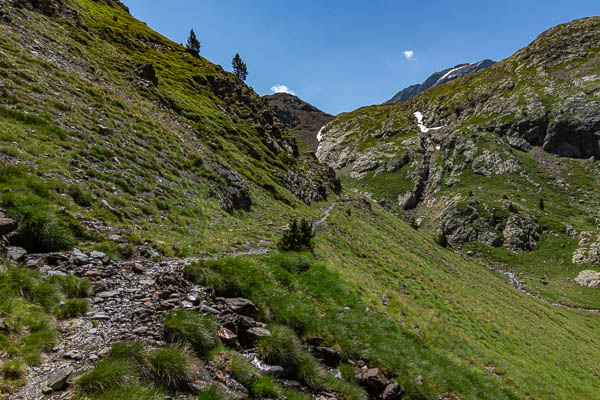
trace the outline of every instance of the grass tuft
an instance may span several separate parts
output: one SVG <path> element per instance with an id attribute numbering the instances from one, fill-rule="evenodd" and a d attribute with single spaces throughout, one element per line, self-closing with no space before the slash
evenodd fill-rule
<path id="1" fill-rule="evenodd" d="M 170 389 L 176 390 L 186 388 L 192 375 L 191 365 L 191 360 L 185 351 L 177 347 L 165 347 L 153 350 L 147 355 L 147 359 L 150 366 L 149 372 L 152 377 L 153 381 Z"/>
<path id="2" fill-rule="evenodd" d="M 166 315 L 163 321 L 163 327 L 167 341 L 172 343 L 189 344 L 197 354 L 204 355 L 217 346 L 217 327 L 211 317 L 202 315 L 195 311 L 180 309 Z"/>

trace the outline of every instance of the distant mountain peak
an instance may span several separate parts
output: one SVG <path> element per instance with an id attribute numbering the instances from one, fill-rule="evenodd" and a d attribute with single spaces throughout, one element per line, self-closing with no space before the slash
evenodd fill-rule
<path id="1" fill-rule="evenodd" d="M 437 72 L 431 75 L 422 83 L 409 86 L 396 94 L 389 100 L 385 103 L 394 103 L 408 100 L 414 97 L 418 94 L 430 88 L 478 71 L 485 69 L 497 62 L 489 59 L 485 59 L 479 62 L 458 64 L 453 67 Z"/>

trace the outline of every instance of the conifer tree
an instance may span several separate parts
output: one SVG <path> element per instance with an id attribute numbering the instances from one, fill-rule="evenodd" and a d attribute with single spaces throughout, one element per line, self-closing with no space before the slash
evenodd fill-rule
<path id="1" fill-rule="evenodd" d="M 193 29 L 191 29 L 189 37 L 187 43 L 186 48 L 189 52 L 195 56 L 199 56 L 200 52 L 200 48 L 201 46 L 200 42 L 197 38 Z"/>
<path id="2" fill-rule="evenodd" d="M 241 80 L 245 81 L 248 75 L 246 63 L 242 60 L 238 53 L 236 53 L 232 61 L 232 65 L 235 75 Z"/>

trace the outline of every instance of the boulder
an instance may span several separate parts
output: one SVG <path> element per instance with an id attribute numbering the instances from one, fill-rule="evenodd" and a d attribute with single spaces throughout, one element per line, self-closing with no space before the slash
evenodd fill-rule
<path id="1" fill-rule="evenodd" d="M 377 393 L 381 393 L 387 386 L 389 382 L 382 372 L 377 368 L 369 368 L 361 373 L 360 379 L 362 384 L 373 391 Z"/>
<path id="2" fill-rule="evenodd" d="M 574 280 L 577 283 L 582 286 L 593 288 L 600 288 L 600 272 L 595 271 L 591 270 L 582 270 Z"/>
<path id="3" fill-rule="evenodd" d="M 45 382 L 44 386 L 48 388 L 52 389 L 52 391 L 57 391 L 63 389 L 68 386 L 68 380 L 73 372 L 73 370 L 70 366 L 62 369 L 51 375 L 49 379 Z"/>
<path id="4" fill-rule="evenodd" d="M 24 249 L 20 247 L 13 246 L 9 246 L 7 249 L 7 257 L 12 260 L 14 261 L 18 261 L 22 259 L 27 253 L 28 252 Z"/>
<path id="5" fill-rule="evenodd" d="M 0 217 L 0 235 L 5 235 L 10 233 L 16 230 L 18 226 L 16 221 L 13 219 L 4 217 Z"/>
<path id="6" fill-rule="evenodd" d="M 503 246 L 513 251 L 523 251 L 525 252 L 537 250 L 539 240 L 541 239 L 541 227 L 536 223 L 517 214 L 513 214 L 509 216 L 503 232 L 504 236 L 504 244 Z"/>
<path id="7" fill-rule="evenodd" d="M 219 330 L 217 335 L 219 339 L 220 339 L 222 343 L 229 345 L 235 344 L 237 340 L 237 335 L 230 330 L 222 326 Z"/>
<path id="8" fill-rule="evenodd" d="M 223 301 L 236 313 L 247 316 L 252 316 L 258 313 L 258 309 L 253 302 L 247 299 L 243 298 L 228 298 Z"/>
<path id="9" fill-rule="evenodd" d="M 390 382 L 386 387 L 383 392 L 381 396 L 382 400 L 397 400 L 401 399 L 405 392 L 401 385 L 396 382 Z"/>
<path id="10" fill-rule="evenodd" d="M 265 328 L 258 327 L 254 327 L 243 331 L 238 332 L 241 340 L 245 343 L 253 343 L 260 339 L 264 337 L 271 336 L 271 332 Z"/>
<path id="11" fill-rule="evenodd" d="M 341 361 L 341 356 L 340 352 L 332 348 L 319 346 L 315 346 L 313 350 L 315 356 L 320 359 L 322 363 L 330 367 L 338 367 Z"/>

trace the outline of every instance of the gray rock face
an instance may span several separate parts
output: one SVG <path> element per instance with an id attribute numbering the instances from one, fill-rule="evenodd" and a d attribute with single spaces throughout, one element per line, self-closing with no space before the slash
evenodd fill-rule
<path id="1" fill-rule="evenodd" d="M 516 214 L 509 215 L 509 217 L 503 232 L 504 236 L 504 247 L 505 247 L 513 251 L 532 251 L 537 250 L 539 241 L 541 238 L 541 227 L 529 219 Z"/>
<path id="2" fill-rule="evenodd" d="M 572 260 L 573 263 L 578 265 L 587 264 L 600 264 L 600 236 L 594 232 L 582 232 L 580 235 L 580 239 L 578 246 L 573 255 Z"/>
<path id="3" fill-rule="evenodd" d="M 582 286 L 586 287 L 595 288 L 600 288 L 600 272 L 595 271 L 591 270 L 585 270 L 581 271 L 575 279 L 575 282 Z"/>
<path id="4" fill-rule="evenodd" d="M 394 103 L 408 100 L 414 97 L 418 94 L 428 89 L 461 77 L 470 74 L 480 71 L 487 68 L 495 63 L 494 61 L 487 59 L 477 62 L 468 64 L 460 64 L 435 73 L 429 76 L 423 83 L 412 85 L 399 92 L 385 103 Z"/>

